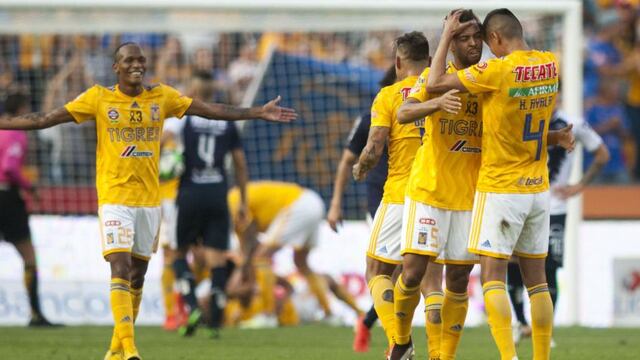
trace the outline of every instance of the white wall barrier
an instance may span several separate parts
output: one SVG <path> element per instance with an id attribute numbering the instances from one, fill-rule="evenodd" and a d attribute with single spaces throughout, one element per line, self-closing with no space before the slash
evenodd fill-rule
<path id="1" fill-rule="evenodd" d="M 70 324 L 111 324 L 109 303 L 108 266 L 101 256 L 97 217 L 32 216 L 31 225 L 40 268 L 41 299 L 45 314 L 53 320 Z M 579 324 L 590 326 L 640 325 L 640 221 L 626 222 L 601 221 L 583 223 L 580 229 L 578 272 L 579 276 Z M 326 226 L 322 228 L 320 246 L 311 255 L 310 263 L 317 271 L 329 274 L 348 288 L 365 311 L 371 304 L 364 276 L 365 260 L 364 253 L 368 245 L 369 227 L 364 221 L 346 222 L 338 235 Z M 25 324 L 29 315 L 25 291 L 22 282 L 22 264 L 15 250 L 8 243 L 0 242 L 0 325 Z M 139 320 L 141 324 L 160 324 L 164 318 L 160 292 L 161 254 L 157 254 L 152 260 L 149 268 Z M 291 250 L 284 249 L 275 257 L 275 272 L 288 277 L 298 292 L 294 300 L 303 319 L 316 319 L 320 310 L 306 290 L 306 284 L 295 272 Z M 472 274 L 469 291 L 471 300 L 467 324 L 471 326 L 484 324 L 484 310 L 478 268 Z M 352 323 L 356 316 L 345 306 L 334 299 L 332 306 L 345 323 Z M 555 317 L 559 324 L 566 323 L 565 304 L 561 294 Z M 416 311 L 415 323 L 424 323 L 423 308 L 421 304 Z M 562 295 L 563 274 L 562 270 L 559 275 Z"/>

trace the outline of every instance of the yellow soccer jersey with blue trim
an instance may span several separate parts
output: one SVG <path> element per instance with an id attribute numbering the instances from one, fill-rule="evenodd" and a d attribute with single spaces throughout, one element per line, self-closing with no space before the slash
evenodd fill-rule
<path id="1" fill-rule="evenodd" d="M 460 111 L 454 114 L 443 111 L 437 111 L 426 118 L 424 124 L 425 131 L 420 148 L 418 149 L 407 187 L 406 193 L 408 197 L 415 201 L 439 208 L 450 210 L 472 210 L 475 191 L 481 159 L 482 133 L 482 112 L 480 100 L 476 94 L 458 94 L 461 100 L 462 106 Z M 426 67 L 409 96 L 420 102 L 424 102 L 441 94 L 430 95 L 426 90 L 426 85 L 430 69 Z M 457 71 L 452 63 L 448 64 L 447 73 L 453 73 Z"/>
<path id="2" fill-rule="evenodd" d="M 281 211 L 289 206 L 297 200 L 303 192 L 304 188 L 296 184 L 283 182 L 269 181 L 257 181 L 247 183 L 247 196 L 249 216 L 255 220 L 260 232 L 265 232 L 273 221 Z M 236 217 L 240 204 L 240 193 L 238 188 L 235 187 L 228 192 L 228 206 L 232 217 Z M 293 222 L 295 220 L 295 214 L 291 214 Z"/>
<path id="3" fill-rule="evenodd" d="M 133 206 L 159 206 L 160 202 L 158 165 L 160 148 L 160 139 L 165 118 L 172 117 L 182 117 L 191 104 L 192 100 L 171 87 L 161 84 L 156 86 L 146 87 L 140 95 L 133 97 L 123 94 L 117 86 L 106 88 L 97 84 L 64 106 L 78 124 L 95 118 L 97 131 L 96 172 L 96 182 L 99 205 L 110 204 Z"/>
<path id="4" fill-rule="evenodd" d="M 547 134 L 558 91 L 559 66 L 554 53 L 534 50 L 519 50 L 502 58 L 489 60 L 457 72 L 458 77 L 471 94 L 480 94 L 482 99 L 483 113 L 482 165 L 480 169 L 477 189 L 483 192 L 506 193 L 535 193 L 545 191 L 549 188 L 547 164 Z"/>
<path id="5" fill-rule="evenodd" d="M 410 76 L 390 86 L 382 88 L 373 102 L 371 110 L 371 127 L 377 126 L 390 128 L 388 148 L 388 175 L 384 187 L 382 202 L 386 203 L 403 204 L 406 185 L 416 152 L 420 145 L 420 129 L 418 124 L 398 124 L 396 113 L 416 81 L 417 76 Z"/>

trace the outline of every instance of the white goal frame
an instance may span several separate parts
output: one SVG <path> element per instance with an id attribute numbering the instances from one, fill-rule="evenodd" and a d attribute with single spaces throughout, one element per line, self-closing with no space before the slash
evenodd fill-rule
<path id="1" fill-rule="evenodd" d="M 492 9 L 507 7 L 518 15 L 535 14 L 562 15 L 561 70 L 563 81 L 563 109 L 570 114 L 582 115 L 582 3 L 578 0 L 533 1 L 529 0 L 489 0 L 485 1 L 457 0 L 443 1 L 423 0 L 306 0 L 112 0 L 0 0 L 0 33 L 87 33 L 153 31 L 171 32 L 260 31 L 342 31 L 400 29 L 406 30 L 423 27 L 426 22 L 439 22 L 452 8 L 473 8 L 481 17 Z M 577 231 L 582 218 L 582 201 L 578 198 L 570 202 L 566 231 L 565 267 L 567 278 L 563 286 L 563 295 L 568 298 L 568 318 L 571 324 L 577 324 L 579 306 L 577 292 L 578 277 L 577 268 Z M 579 178 L 582 166 L 574 166 L 573 180 Z M 577 149 L 576 164 L 581 164 L 581 151 Z"/>

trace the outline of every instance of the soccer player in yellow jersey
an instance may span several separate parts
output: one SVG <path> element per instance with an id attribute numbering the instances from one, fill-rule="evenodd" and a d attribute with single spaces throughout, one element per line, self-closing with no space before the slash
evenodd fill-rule
<path id="1" fill-rule="evenodd" d="M 548 247 L 549 215 L 549 188 L 547 164 L 547 143 L 560 145 L 572 150 L 574 141 L 569 126 L 547 138 L 549 122 L 555 105 L 559 76 L 559 65 L 553 53 L 529 49 L 524 39 L 522 25 L 509 9 L 497 9 L 488 14 L 482 24 L 484 39 L 496 58 L 450 74 L 445 71 L 446 53 L 453 38 L 475 22 L 459 22 L 461 11 L 456 11 L 447 18 L 440 43 L 436 52 L 427 83 L 427 92 L 442 92 L 453 89 L 477 95 L 481 98 L 483 127 L 481 164 L 474 203 L 468 249 L 480 256 L 481 276 L 489 324 L 502 359 L 512 360 L 517 357 L 511 331 L 511 311 L 505 288 L 507 264 L 512 254 L 518 255 L 525 284 L 529 292 L 531 303 L 534 359 L 549 359 L 553 316 L 553 310 L 545 275 L 545 259 Z"/>
<path id="2" fill-rule="evenodd" d="M 433 113 L 433 107 L 427 101 L 435 96 L 425 91 L 430 69 L 426 68 L 397 113 L 399 123 L 409 123 L 425 117 L 423 140 L 414 160 L 407 186 L 404 207 L 401 249 L 403 264 L 402 273 L 395 287 L 396 342 L 407 346 L 396 346 L 394 357 L 400 350 L 411 354 L 410 332 L 413 315 L 420 298 L 418 288 L 428 268 L 441 266 L 433 261 L 440 257 L 446 263 L 446 294 L 441 293 L 441 277 L 427 278 L 433 291 L 426 296 L 425 302 L 428 313 L 426 319 L 429 359 L 454 359 L 468 307 L 467 287 L 470 273 L 479 257 L 467 251 L 468 232 L 471 221 L 471 211 L 480 162 L 482 127 L 482 114 L 480 100 L 475 94 L 460 94 L 461 109 L 454 113 L 440 111 Z M 447 65 L 447 74 L 477 64 L 482 54 L 482 39 L 480 23 L 471 11 L 467 10 L 460 18 L 476 23 L 454 37 L 450 49 L 454 60 Z M 449 96 L 455 94 L 458 90 L 449 90 Z"/>
<path id="3" fill-rule="evenodd" d="M 111 302 L 115 325 L 113 339 L 105 359 L 140 359 L 134 340 L 134 321 L 140 305 L 143 284 L 148 262 L 156 244 L 160 220 L 160 208 L 158 162 L 163 122 L 165 118 L 190 114 L 216 119 L 237 120 L 259 118 L 272 121 L 289 122 L 297 116 L 294 110 L 278 106 L 279 97 L 261 107 L 242 108 L 193 100 L 182 95 L 171 87 L 161 84 L 145 86 L 143 80 L 147 65 L 147 60 L 140 46 L 134 43 L 124 43 L 115 50 L 113 68 L 119 84 L 108 88 L 97 85 L 91 88 L 64 106 L 47 113 L 34 113 L 0 120 L 0 129 L 41 129 L 69 122 L 80 123 L 95 118 L 97 130 L 97 185 L 103 254 L 111 269 Z"/>
<path id="4" fill-rule="evenodd" d="M 284 246 L 293 246 L 294 262 L 298 270 L 306 279 L 312 292 L 328 318 L 332 315 L 326 292 L 324 280 L 312 270 L 307 261 L 309 253 L 318 243 L 319 226 L 325 215 L 325 206 L 319 195 L 313 191 L 292 183 L 272 181 L 254 181 L 247 184 L 247 212 L 243 219 L 239 217 L 240 203 L 240 194 L 238 188 L 233 188 L 228 195 L 228 204 L 231 216 L 234 220 L 234 226 L 239 238 L 244 258 L 244 271 L 248 271 L 252 264 L 256 267 L 256 279 L 261 288 L 263 313 L 253 318 L 250 327 L 273 327 L 277 325 L 273 292 L 276 278 L 271 268 L 271 260 L 273 255 Z M 257 238 L 258 232 L 263 234 L 262 241 L 258 245 Z"/>
<path id="5" fill-rule="evenodd" d="M 386 334 L 390 347 L 393 343 L 394 323 L 393 285 L 391 277 L 397 265 L 401 263 L 400 243 L 405 189 L 415 154 L 421 143 L 420 136 L 421 120 L 405 125 L 400 124 L 396 118 L 396 111 L 408 95 L 419 75 L 429 64 L 429 44 L 425 36 L 419 32 L 410 32 L 399 37 L 394 41 L 396 71 L 398 82 L 380 90 L 371 108 L 371 126 L 367 143 L 353 169 L 354 180 L 362 180 L 367 172 L 377 164 L 388 140 L 388 176 L 384 186 L 383 196 L 375 216 L 367 256 L 366 276 L 375 308 Z M 434 111 L 450 103 L 433 98 L 429 103 Z M 449 110 L 457 109 L 460 103 L 453 101 Z"/>

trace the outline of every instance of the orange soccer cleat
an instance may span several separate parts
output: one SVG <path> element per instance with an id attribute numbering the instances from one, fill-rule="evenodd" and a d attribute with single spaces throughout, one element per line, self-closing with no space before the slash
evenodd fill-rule
<path id="1" fill-rule="evenodd" d="M 370 343 L 371 335 L 370 331 L 364 323 L 364 315 L 361 315 L 357 320 L 355 326 L 354 332 L 355 332 L 354 336 L 353 349 L 356 352 L 368 352 Z"/>

